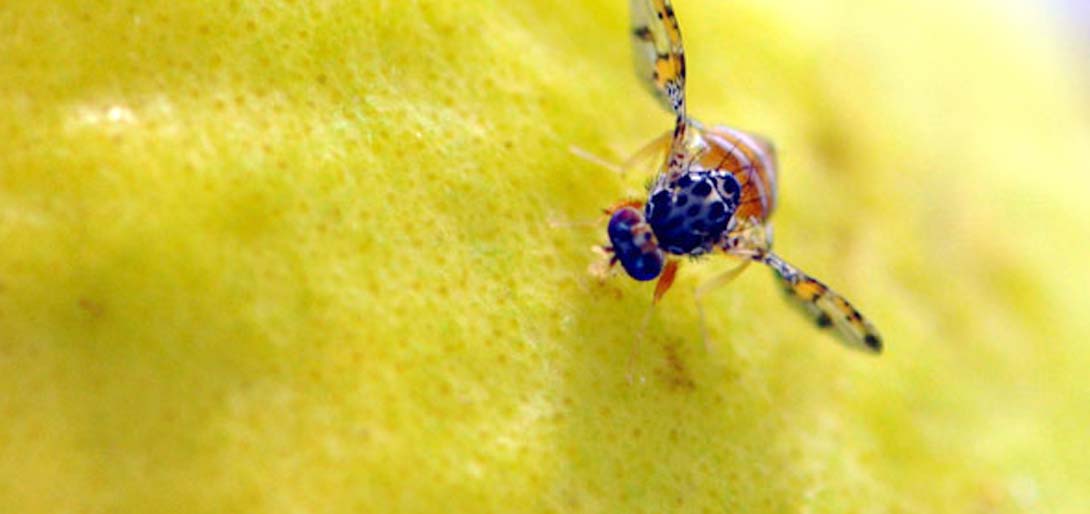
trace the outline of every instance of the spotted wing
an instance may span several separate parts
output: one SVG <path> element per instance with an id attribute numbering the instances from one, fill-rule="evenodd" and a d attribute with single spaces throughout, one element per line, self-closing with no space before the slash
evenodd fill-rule
<path id="1" fill-rule="evenodd" d="M 840 341 L 850 347 L 877 353 L 882 351 L 882 340 L 876 328 L 849 302 L 843 297 L 818 280 L 800 271 L 784 261 L 777 255 L 768 252 L 762 260 L 770 266 L 783 286 L 788 300 L 797 306 L 821 328 L 831 328 Z"/>
<path id="2" fill-rule="evenodd" d="M 671 4 L 669 0 L 630 0 L 630 6 L 634 64 L 639 79 L 665 107 L 681 119 L 685 119 L 685 60 L 680 29 Z"/>

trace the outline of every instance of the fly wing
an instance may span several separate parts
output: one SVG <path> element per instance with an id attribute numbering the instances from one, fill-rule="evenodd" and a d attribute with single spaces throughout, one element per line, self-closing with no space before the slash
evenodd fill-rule
<path id="1" fill-rule="evenodd" d="M 850 347 L 880 354 L 882 347 L 882 339 L 876 328 L 845 298 L 818 280 L 793 267 L 774 254 L 768 252 L 762 260 L 774 270 L 776 277 L 780 280 L 789 301 L 797 306 L 821 328 L 832 329 L 842 343 Z"/>
<path id="2" fill-rule="evenodd" d="M 681 33 L 671 3 L 667 0 L 630 0 L 631 25 L 634 61 L 636 72 L 641 82 L 646 86 L 665 108 L 674 113 L 682 121 L 685 117 L 685 61 Z"/>

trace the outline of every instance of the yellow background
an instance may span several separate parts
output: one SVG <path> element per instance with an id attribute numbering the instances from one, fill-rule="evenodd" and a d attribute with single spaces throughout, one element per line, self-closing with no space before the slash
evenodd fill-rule
<path id="1" fill-rule="evenodd" d="M 1090 502 L 1088 298 L 1090 119 L 1080 61 L 1040 14 L 978 1 L 676 1 L 689 58 L 689 107 L 697 118 L 765 133 L 780 147 L 780 209 L 774 217 L 780 253 L 849 296 L 883 331 L 888 351 L 877 359 L 840 347 L 783 303 L 767 270 L 755 268 L 707 301 L 712 351 L 704 351 L 691 288 L 732 263 L 710 260 L 687 267 L 651 322 L 633 365 L 627 360 L 652 288 L 619 276 L 601 284 L 586 272 L 603 229 L 551 226 L 550 220 L 584 221 L 640 186 L 647 173 L 624 180 L 569 153 L 569 144 L 618 160 L 671 123 L 631 75 L 625 2 L 469 1 L 13 1 L 0 8 L 0 512 L 876 512 L 1082 512 Z"/>

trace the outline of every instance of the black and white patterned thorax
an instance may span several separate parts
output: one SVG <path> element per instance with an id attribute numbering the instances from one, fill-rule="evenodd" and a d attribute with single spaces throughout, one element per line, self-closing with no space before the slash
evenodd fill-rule
<path id="1" fill-rule="evenodd" d="M 740 184 L 730 172 L 722 170 L 698 170 L 690 169 L 674 180 L 662 181 L 654 186 L 645 207 L 645 216 L 652 228 L 660 248 L 672 254 L 697 256 L 711 251 L 727 232 L 734 213 L 738 206 L 741 190 Z"/>

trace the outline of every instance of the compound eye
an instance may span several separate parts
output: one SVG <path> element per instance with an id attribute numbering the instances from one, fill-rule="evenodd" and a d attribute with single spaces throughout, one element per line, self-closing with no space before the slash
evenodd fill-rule
<path id="1" fill-rule="evenodd" d="M 615 212 L 611 218 L 608 229 L 608 233 L 613 247 L 614 254 L 625 270 L 632 278 L 641 281 L 647 281 L 656 278 L 662 271 L 665 261 L 665 257 L 652 238 L 650 226 L 646 222 L 642 213 L 634 208 L 626 207 Z"/>
<path id="2" fill-rule="evenodd" d="M 621 258 L 619 259 L 626 272 L 634 279 L 640 281 L 648 281 L 658 277 L 661 273 L 664 266 L 664 256 L 660 250 L 656 250 L 652 252 L 643 253 L 627 258 Z"/>

